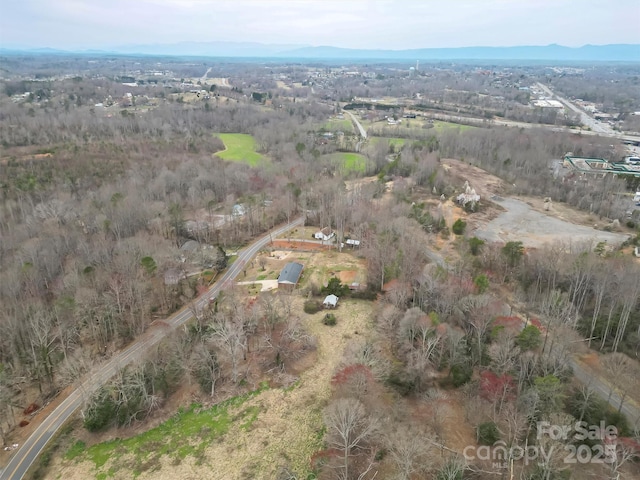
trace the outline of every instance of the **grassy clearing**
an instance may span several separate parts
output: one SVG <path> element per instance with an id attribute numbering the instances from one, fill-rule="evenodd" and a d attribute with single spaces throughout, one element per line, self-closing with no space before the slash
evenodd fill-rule
<path id="1" fill-rule="evenodd" d="M 458 129 L 462 132 L 468 130 L 472 129 L 477 128 L 472 126 L 442 121 L 434 120 L 433 122 L 434 130 L 439 133 L 444 131 Z"/>
<path id="2" fill-rule="evenodd" d="M 353 133 L 353 125 L 350 120 L 345 118 L 346 119 L 331 119 L 326 122 L 321 128 L 321 130 L 326 131 L 334 132 L 341 131 L 346 134 Z"/>
<path id="3" fill-rule="evenodd" d="M 346 152 L 337 152 L 326 156 L 323 158 L 328 158 L 333 164 L 338 166 L 342 172 L 347 174 L 352 172 L 365 173 L 367 164 L 367 158 L 361 154 Z"/>
<path id="4" fill-rule="evenodd" d="M 407 139 L 403 138 L 393 137 L 370 137 L 370 141 L 372 145 L 374 145 L 382 141 L 386 141 L 397 150 L 401 148 L 404 144 L 411 141 Z"/>
<path id="5" fill-rule="evenodd" d="M 202 457 L 206 448 L 215 440 L 225 435 L 236 422 L 241 429 L 248 430 L 258 417 L 260 410 L 257 406 L 248 407 L 233 415 L 235 410 L 267 389 L 267 385 L 263 384 L 258 389 L 241 396 L 233 398 L 207 409 L 195 404 L 187 409 L 182 409 L 174 416 L 157 427 L 131 438 L 114 440 L 97 444 L 87 448 L 82 440 L 74 443 L 65 455 L 65 459 L 79 461 L 89 460 L 95 467 L 96 478 L 105 478 L 124 468 L 132 472 L 133 476 L 137 477 L 143 472 L 153 470 L 161 466 L 160 457 L 168 456 L 175 463 L 179 463 L 188 456 L 198 459 Z"/>
<path id="6" fill-rule="evenodd" d="M 256 152 L 256 144 L 254 139 L 251 135 L 243 134 L 222 134 L 215 134 L 222 140 L 225 146 L 225 151 L 215 153 L 218 157 L 228 161 L 233 161 L 246 163 L 254 167 L 265 161 L 264 157 L 260 154 Z"/>

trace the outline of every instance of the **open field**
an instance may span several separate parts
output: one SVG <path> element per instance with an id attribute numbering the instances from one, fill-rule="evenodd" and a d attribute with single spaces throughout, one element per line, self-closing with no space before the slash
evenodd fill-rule
<path id="1" fill-rule="evenodd" d="M 216 135 L 225 143 L 225 150 L 216 153 L 215 155 L 224 160 L 242 162 L 255 166 L 264 161 L 264 157 L 260 154 L 256 152 L 256 145 L 255 141 L 251 135 L 231 133 L 221 133 Z"/>
<path id="2" fill-rule="evenodd" d="M 432 122 L 434 130 L 439 133 L 448 130 L 453 130 L 457 129 L 462 132 L 470 129 L 479 128 L 473 126 L 460 124 L 456 123 L 441 121 L 437 120 L 433 120 Z"/>
<path id="3" fill-rule="evenodd" d="M 302 297 L 293 296 L 293 310 L 307 330 L 317 342 L 317 351 L 309 358 L 300 358 L 291 369 L 292 374 L 300 372 L 298 379 L 287 387 L 269 388 L 263 385 L 242 396 L 233 398 L 216 406 L 205 408 L 193 406 L 181 412 L 156 428 L 130 438 L 86 446 L 82 443 L 71 444 L 64 459 L 55 459 L 55 470 L 64 480 L 108 479 L 194 479 L 207 478 L 215 480 L 256 479 L 275 479 L 284 465 L 299 478 L 308 478 L 311 473 L 310 458 L 321 448 L 324 431 L 322 412 L 331 395 L 330 381 L 348 345 L 365 342 L 371 329 L 371 321 L 374 303 L 352 300 L 343 301 L 335 312 L 339 322 L 333 328 L 322 324 L 323 311 L 309 316 L 302 311 Z"/>
<path id="4" fill-rule="evenodd" d="M 340 131 L 344 132 L 345 134 L 349 134 L 353 133 L 353 126 L 352 122 L 348 119 L 344 119 L 330 118 L 321 128 L 322 130 L 327 131 L 333 132 Z"/>
<path id="5" fill-rule="evenodd" d="M 353 172 L 360 173 L 364 173 L 366 170 L 367 162 L 367 158 L 361 154 L 348 152 L 338 152 L 321 157 L 322 158 L 329 159 L 333 164 L 338 166 L 341 171 L 346 174 Z"/>
<path id="6" fill-rule="evenodd" d="M 373 146 L 374 145 L 383 141 L 388 141 L 389 145 L 394 147 L 394 149 L 398 150 L 404 146 L 404 144 L 411 141 L 404 138 L 394 137 L 380 137 L 370 136 L 369 140 Z"/>

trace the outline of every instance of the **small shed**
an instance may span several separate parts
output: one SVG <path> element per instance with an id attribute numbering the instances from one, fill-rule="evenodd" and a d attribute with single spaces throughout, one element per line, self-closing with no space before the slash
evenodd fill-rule
<path id="1" fill-rule="evenodd" d="M 300 278 L 303 269 L 303 265 L 299 263 L 295 262 L 290 262 L 285 265 L 280 274 L 277 281 L 279 289 L 282 287 L 291 289 L 295 288 Z"/>
<path id="2" fill-rule="evenodd" d="M 323 303 L 323 307 L 326 308 L 336 308 L 339 299 L 340 298 L 335 295 L 331 294 L 324 299 Z"/>

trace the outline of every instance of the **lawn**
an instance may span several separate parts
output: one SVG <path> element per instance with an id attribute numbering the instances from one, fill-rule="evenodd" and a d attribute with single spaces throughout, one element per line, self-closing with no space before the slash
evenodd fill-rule
<path id="1" fill-rule="evenodd" d="M 353 133 L 353 125 L 351 121 L 347 118 L 343 119 L 339 119 L 335 118 L 336 119 L 331 119 L 326 122 L 321 128 L 322 130 L 327 131 L 333 132 L 340 131 L 344 132 L 346 134 Z"/>
<path id="2" fill-rule="evenodd" d="M 343 172 L 344 173 L 358 172 L 359 173 L 365 173 L 367 164 L 367 158 L 361 154 L 346 152 L 338 152 L 322 157 L 327 158 L 335 165 L 338 165 Z"/>
<path id="3" fill-rule="evenodd" d="M 224 134 L 215 134 L 222 140 L 225 146 L 225 150 L 216 153 L 216 156 L 224 160 L 248 163 L 251 166 L 256 166 L 264 161 L 264 157 L 255 151 L 256 145 L 254 138 L 250 135 L 246 134 L 228 133 Z"/>

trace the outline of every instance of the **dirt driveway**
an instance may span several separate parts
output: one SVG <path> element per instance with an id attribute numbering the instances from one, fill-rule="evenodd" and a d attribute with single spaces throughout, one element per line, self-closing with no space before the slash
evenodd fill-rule
<path id="1" fill-rule="evenodd" d="M 522 241 L 526 247 L 540 247 L 547 243 L 579 244 L 589 242 L 595 244 L 603 241 L 616 246 L 624 242 L 630 235 L 603 231 L 589 227 L 570 223 L 534 210 L 528 204 L 516 199 L 493 197 L 495 202 L 506 210 L 488 223 L 476 230 L 475 235 L 487 241 L 494 242 Z"/>

